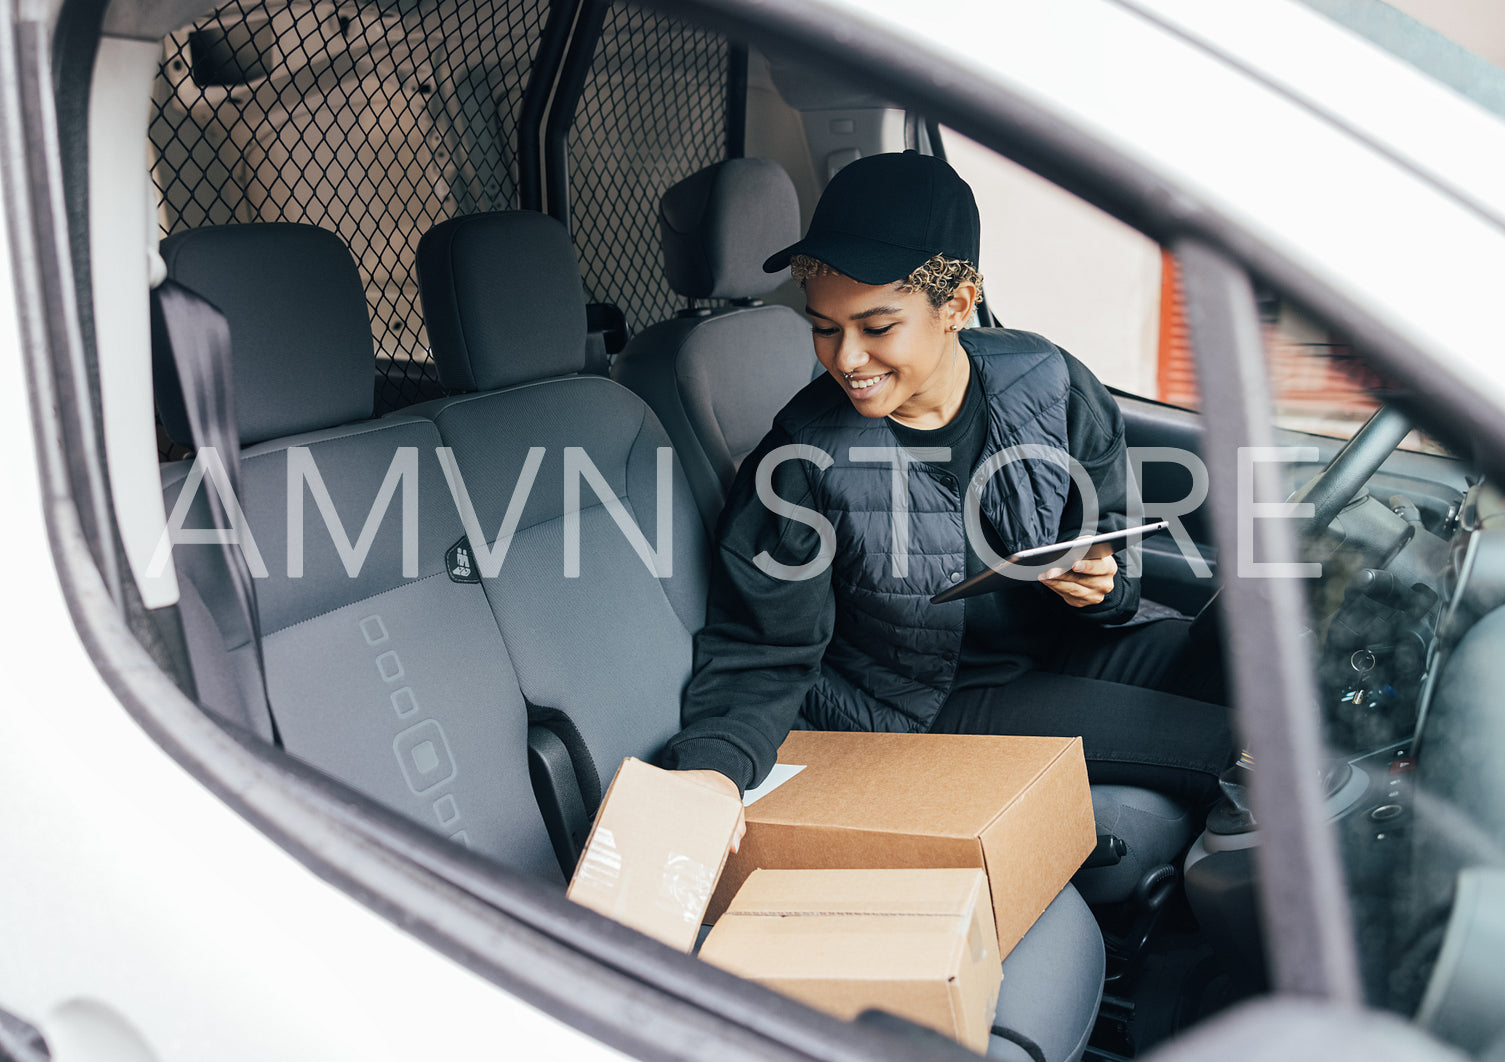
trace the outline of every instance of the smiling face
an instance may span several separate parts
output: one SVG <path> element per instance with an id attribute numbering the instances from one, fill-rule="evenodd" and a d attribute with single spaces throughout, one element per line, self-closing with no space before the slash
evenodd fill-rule
<path id="1" fill-rule="evenodd" d="M 925 429 L 940 427 L 955 417 L 964 399 L 970 374 L 969 361 L 961 351 L 956 331 L 970 313 L 976 290 L 970 283 L 959 286 L 953 298 L 937 309 L 921 290 L 901 291 L 901 284 L 866 285 L 836 273 L 809 277 L 804 285 L 816 356 L 864 417 L 891 416 L 905 425 Z"/>

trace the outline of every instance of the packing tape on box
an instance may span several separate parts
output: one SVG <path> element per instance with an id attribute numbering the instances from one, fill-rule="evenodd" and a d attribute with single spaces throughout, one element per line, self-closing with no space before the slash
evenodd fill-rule
<path id="1" fill-rule="evenodd" d="M 997 942 L 990 939 L 984 934 L 978 920 L 972 919 L 964 931 L 967 935 L 967 944 L 971 960 L 975 963 L 983 961 L 989 955 L 990 947 Z M 988 902 L 988 898 L 984 895 L 983 902 Z"/>
<path id="2" fill-rule="evenodd" d="M 905 918 L 956 918 L 955 913 L 939 912 L 906 912 L 859 910 L 844 911 L 825 909 L 801 910 L 759 911 L 755 910 L 729 911 L 722 917 L 729 919 L 736 918 L 844 917 Z M 992 941 L 985 936 L 978 922 L 974 918 L 958 926 L 958 933 L 963 935 L 971 961 L 979 962 L 988 956 Z"/>
<path id="3" fill-rule="evenodd" d="M 578 876 L 582 882 L 609 887 L 615 886 L 621 876 L 622 866 L 622 857 L 616 846 L 614 835 L 610 829 L 598 826 L 593 832 L 586 850 L 581 857 Z"/>
<path id="4" fill-rule="evenodd" d="M 695 924 L 700 921 L 716 883 L 716 875 L 711 868 L 689 857 L 671 852 L 662 874 L 657 905 L 662 909 L 681 916 L 686 923 Z"/>

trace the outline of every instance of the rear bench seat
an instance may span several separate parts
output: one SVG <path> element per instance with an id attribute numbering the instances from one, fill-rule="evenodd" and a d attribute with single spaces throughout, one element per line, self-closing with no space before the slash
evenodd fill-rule
<path id="1" fill-rule="evenodd" d="M 460 217 L 436 227 L 419 242 L 419 283 L 432 350 L 445 386 L 476 392 L 411 408 L 408 413 L 432 418 L 461 471 L 475 512 L 475 531 L 489 541 L 498 540 L 530 453 L 541 446 L 536 482 L 502 537 L 508 548 L 498 574 L 482 583 L 528 702 L 559 713 L 577 728 L 588 754 L 582 774 L 608 777 L 624 755 L 653 759 L 678 727 L 680 696 L 690 673 L 693 632 L 702 624 L 710 555 L 695 502 L 673 455 L 666 469 L 672 495 L 666 498 L 657 484 L 658 453 L 670 440 L 641 398 L 611 380 L 579 375 L 585 364 L 585 305 L 573 246 L 560 223 L 530 211 Z M 994 1037 L 989 1056 L 1028 1060 L 1031 1040 L 1049 1062 L 1079 1058 L 1091 1030 L 1102 988 L 1103 942 L 1091 912 L 1069 885 L 1007 960 L 997 1023 L 1015 1031 L 1017 1041 Z M 567 500 L 561 485 L 566 447 L 584 451 L 609 489 L 606 500 L 581 485 L 578 506 Z M 630 544 L 618 519 L 628 517 L 670 570 L 655 576 Z M 578 519 L 579 577 L 565 573 L 571 519 Z"/>
<path id="2" fill-rule="evenodd" d="M 269 574 L 257 584 L 271 719 L 246 714 L 237 684 L 245 672 L 223 646 L 202 598 L 219 590 L 208 549 L 192 546 L 175 547 L 184 621 L 201 702 L 228 722 L 270 739 L 273 723 L 286 751 L 449 838 L 525 872 L 560 882 L 561 873 L 528 781 L 527 712 L 504 643 L 480 584 L 451 581 L 445 556 L 464 534 L 435 453 L 443 443 L 432 421 L 402 414 L 371 422 L 373 349 L 364 293 L 350 254 L 338 237 L 312 226 L 277 224 L 198 229 L 170 237 L 161 246 L 170 276 L 220 308 L 231 328 L 246 521 Z M 407 479 L 418 524 L 414 577 L 403 574 L 403 488 L 392 496 L 355 577 L 348 575 L 317 499 L 318 491 L 302 485 L 303 575 L 290 574 L 288 559 L 288 460 L 307 451 L 348 542 L 357 543 L 393 461 L 408 447 L 416 474 Z M 161 470 L 168 512 L 172 510 L 192 463 L 180 461 Z M 168 432 L 181 444 L 191 441 L 178 404 L 165 394 L 158 398 Z M 189 527 L 209 527 L 199 490 Z"/>

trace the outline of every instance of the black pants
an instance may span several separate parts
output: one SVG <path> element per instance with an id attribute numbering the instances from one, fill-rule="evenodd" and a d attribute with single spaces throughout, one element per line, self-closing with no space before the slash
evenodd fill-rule
<path id="1" fill-rule="evenodd" d="M 1225 701 L 1217 639 L 1187 619 L 1166 618 L 1127 628 L 1082 628 L 1079 636 L 1068 638 L 1042 666 L 1000 686 L 972 688 L 952 693 L 932 727 L 932 732 L 1040 736 L 1082 736 L 1089 779 L 1094 783 L 1136 785 L 1202 805 L 1217 797 L 1216 779 L 1235 757 L 1230 712 L 1218 702 Z"/>

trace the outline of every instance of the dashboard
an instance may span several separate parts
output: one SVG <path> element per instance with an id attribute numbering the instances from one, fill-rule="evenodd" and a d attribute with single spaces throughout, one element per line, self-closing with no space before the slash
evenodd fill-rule
<path id="1" fill-rule="evenodd" d="M 1489 482 L 1474 482 L 1445 503 L 1396 493 L 1378 498 L 1375 476 L 1322 527 L 1305 535 L 1303 560 L 1320 560 L 1322 575 L 1309 583 L 1310 626 L 1306 633 L 1315 665 L 1323 728 L 1331 757 L 1324 771 L 1329 813 L 1339 838 L 1367 1001 L 1448 1029 L 1455 1042 L 1491 1039 L 1505 1030 L 1498 1003 L 1505 993 L 1505 875 L 1505 496 Z M 1254 880 L 1259 831 L 1240 796 L 1236 771 L 1185 864 L 1187 895 L 1200 922 L 1229 965 L 1261 964 Z"/>

